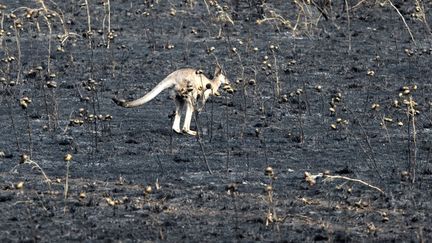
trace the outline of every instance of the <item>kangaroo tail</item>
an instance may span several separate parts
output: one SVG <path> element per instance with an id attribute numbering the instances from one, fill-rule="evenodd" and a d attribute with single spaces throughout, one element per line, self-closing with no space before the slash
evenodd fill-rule
<path id="1" fill-rule="evenodd" d="M 168 77 L 163 80 L 157 85 L 148 93 L 142 97 L 138 99 L 130 101 L 120 100 L 116 98 L 112 98 L 115 103 L 120 106 L 128 108 L 136 107 L 144 104 L 148 102 L 154 98 L 160 93 L 164 90 L 173 86 L 174 86 L 174 80 Z"/>

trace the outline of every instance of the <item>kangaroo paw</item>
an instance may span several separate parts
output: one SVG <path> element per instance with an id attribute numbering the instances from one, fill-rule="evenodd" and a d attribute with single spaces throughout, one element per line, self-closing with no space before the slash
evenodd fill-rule
<path id="1" fill-rule="evenodd" d="M 197 132 L 195 131 L 184 129 L 183 128 L 183 132 L 193 136 L 196 136 L 197 134 Z"/>
<path id="2" fill-rule="evenodd" d="M 172 128 L 174 132 L 179 133 L 177 134 L 182 134 L 182 130 L 181 132 L 180 128 Z"/>

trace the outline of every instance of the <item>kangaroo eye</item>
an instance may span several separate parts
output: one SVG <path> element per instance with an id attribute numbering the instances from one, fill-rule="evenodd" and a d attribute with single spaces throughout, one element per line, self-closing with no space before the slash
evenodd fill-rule
<path id="1" fill-rule="evenodd" d="M 209 82 L 206 86 L 206 89 L 211 89 L 212 87 L 212 86 Z"/>

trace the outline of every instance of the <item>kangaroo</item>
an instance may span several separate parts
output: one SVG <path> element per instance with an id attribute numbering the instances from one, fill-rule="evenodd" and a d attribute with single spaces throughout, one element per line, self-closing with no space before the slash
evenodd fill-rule
<path id="1" fill-rule="evenodd" d="M 189 129 L 193 112 L 196 111 L 200 112 L 204 107 L 205 103 L 210 96 L 220 96 L 218 90 L 221 84 L 223 84 L 229 87 L 229 81 L 222 72 L 221 68 L 217 64 L 214 75 L 212 80 L 208 79 L 200 70 L 189 68 L 180 69 L 171 73 L 144 96 L 138 99 L 130 101 L 121 100 L 114 97 L 113 100 L 117 105 L 128 108 L 140 106 L 148 102 L 154 98 L 165 89 L 171 88 L 171 93 L 174 98 L 176 107 L 172 129 L 177 133 L 181 133 L 183 132 L 194 136 L 198 133 Z M 180 125 L 181 113 L 185 104 L 186 104 L 186 112 L 182 130 L 180 130 Z M 197 103 L 201 106 L 199 108 Z"/>

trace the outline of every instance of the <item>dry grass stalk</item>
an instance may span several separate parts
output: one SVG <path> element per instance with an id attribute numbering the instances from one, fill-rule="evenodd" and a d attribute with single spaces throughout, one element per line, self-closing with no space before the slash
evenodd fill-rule
<path id="1" fill-rule="evenodd" d="M 356 179 L 344 176 L 336 175 L 330 175 L 322 173 L 317 174 L 315 175 L 305 171 L 304 174 L 305 179 L 308 184 L 312 186 L 312 185 L 316 184 L 316 179 L 320 178 L 324 178 L 324 181 L 331 181 L 335 179 L 341 179 L 345 180 L 359 183 L 369 187 L 380 192 L 380 193 L 385 194 L 385 192 L 381 189 L 371 184 L 359 179 Z"/>
<path id="2" fill-rule="evenodd" d="M 387 0 L 388 2 L 395 10 L 401 18 L 411 38 L 411 39 L 416 46 L 416 42 L 410 28 L 409 27 L 405 19 L 397 7 L 393 4 L 391 0 Z"/>

